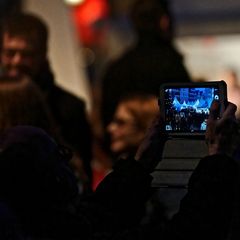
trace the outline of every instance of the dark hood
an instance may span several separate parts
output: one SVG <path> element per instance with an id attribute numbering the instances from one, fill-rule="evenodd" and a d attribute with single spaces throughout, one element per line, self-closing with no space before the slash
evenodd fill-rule
<path id="1" fill-rule="evenodd" d="M 27 126 L 18 126 L 10 129 L 0 136 L 0 198 L 5 199 L 17 208 L 17 207 L 29 209 L 44 206 L 48 206 L 65 203 L 71 200 L 77 193 L 77 189 L 76 180 L 72 172 L 68 166 L 67 161 L 61 153 L 59 147 L 52 138 L 47 135 L 44 131 L 38 128 Z"/>

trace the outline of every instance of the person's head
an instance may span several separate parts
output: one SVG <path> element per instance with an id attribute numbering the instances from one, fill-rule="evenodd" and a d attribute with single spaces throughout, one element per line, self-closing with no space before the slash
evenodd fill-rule
<path id="1" fill-rule="evenodd" d="M 17 77 L 15 76 L 25 75 L 36 76 L 39 72 L 46 61 L 47 57 L 48 31 L 47 26 L 42 19 L 37 16 L 31 14 L 25 13 L 21 13 L 12 15 L 4 20 L 2 26 L 2 36 L 0 49 L 1 51 L 0 59 L 2 67 L 2 71 L 9 76 Z"/>
<path id="2" fill-rule="evenodd" d="M 55 136 L 57 135 L 54 120 L 48 107 L 45 101 L 43 94 L 37 85 L 33 82 L 27 77 L 19 77 L 14 78 L 10 77 L 5 77 L 1 76 L 0 79 L 0 133 L 14 126 L 19 125 L 29 125 L 38 127 L 43 129 L 50 134 Z"/>
<path id="3" fill-rule="evenodd" d="M 0 199 L 8 204 L 22 217 L 26 217 L 30 214 L 36 214 L 42 210 L 50 207 L 68 203 L 77 193 L 77 189 L 76 180 L 72 172 L 68 166 L 67 162 L 71 156 L 63 148 L 58 146 L 55 142 L 46 132 L 41 129 L 29 126 L 19 126 L 8 129 L 0 135 Z M 34 219 L 38 217 L 38 215 L 34 215 Z"/>
<path id="4" fill-rule="evenodd" d="M 110 143 L 110 148 L 112 152 L 117 154 L 124 153 L 134 153 L 140 143 L 143 139 L 145 135 L 147 129 L 154 118 L 155 118 L 159 111 L 156 97 L 152 95 L 138 93 L 133 95 L 124 97 L 121 99 L 115 111 L 114 117 L 111 123 L 108 125 L 107 130 L 110 135 L 111 142 Z"/>
<path id="5" fill-rule="evenodd" d="M 145 36 L 149 34 L 154 34 L 160 36 L 164 40 L 171 41 L 173 37 L 173 18 L 168 5 L 168 1 L 164 0 L 136 0 L 132 7 L 130 11 L 130 17 L 132 21 L 134 27 L 139 36 Z"/>

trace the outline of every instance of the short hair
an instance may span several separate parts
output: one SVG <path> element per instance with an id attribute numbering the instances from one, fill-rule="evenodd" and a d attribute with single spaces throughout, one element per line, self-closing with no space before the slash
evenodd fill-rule
<path id="1" fill-rule="evenodd" d="M 132 6 L 130 12 L 130 17 L 135 28 L 138 33 L 139 34 L 149 32 L 157 33 L 161 36 L 165 38 L 167 38 L 166 37 L 171 39 L 173 34 L 173 17 L 170 10 L 168 1 L 166 0 L 136 0 Z M 160 28 L 159 24 L 159 20 L 160 20 L 162 16 L 168 16 L 169 20 L 169 29 L 165 32 Z"/>
<path id="2" fill-rule="evenodd" d="M 38 47 L 41 52 L 47 52 L 48 34 L 49 36 L 47 24 L 39 17 L 36 15 L 32 15 L 34 14 L 20 12 L 20 13 L 15 14 L 5 18 L 3 21 L 2 26 L 2 34 L 7 33 L 11 36 L 19 36 L 19 35 L 29 39 L 33 41 L 34 44 Z"/>

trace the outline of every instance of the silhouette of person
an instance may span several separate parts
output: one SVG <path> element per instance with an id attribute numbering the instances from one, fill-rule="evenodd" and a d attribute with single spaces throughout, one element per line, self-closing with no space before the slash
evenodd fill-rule
<path id="1" fill-rule="evenodd" d="M 137 0 L 135 4 L 133 4 L 130 15 L 132 22 L 137 34 L 137 41 L 136 45 L 126 51 L 120 58 L 109 64 L 102 78 L 101 95 L 101 117 L 104 130 L 112 118 L 114 111 L 119 100 L 122 96 L 137 91 L 152 94 L 158 97 L 160 84 L 167 82 L 187 82 L 191 81 L 189 74 L 184 65 L 183 58 L 174 46 L 173 41 L 173 24 L 169 7 L 166 0 Z"/>

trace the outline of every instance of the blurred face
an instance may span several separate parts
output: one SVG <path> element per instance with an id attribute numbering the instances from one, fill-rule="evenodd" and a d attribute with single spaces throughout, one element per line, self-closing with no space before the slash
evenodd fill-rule
<path id="1" fill-rule="evenodd" d="M 15 35 L 17 36 L 11 36 L 7 33 L 3 33 L 3 42 L 1 56 L 1 63 L 4 71 L 7 75 L 11 77 L 15 77 L 25 75 L 35 76 L 39 71 L 44 58 L 42 54 L 40 54 L 36 47 L 31 42 L 27 37 L 21 36 Z"/>
<path id="2" fill-rule="evenodd" d="M 111 122 L 107 128 L 107 130 L 110 135 L 111 140 L 110 147 L 112 152 L 117 153 L 126 153 L 132 149 L 134 149 L 138 146 L 144 135 L 136 126 L 134 118 L 128 110 L 123 104 L 120 104 L 117 108 L 116 112 L 115 113 L 113 121 Z"/>

